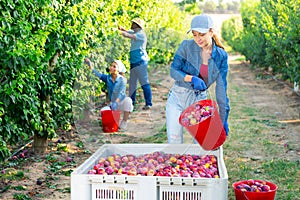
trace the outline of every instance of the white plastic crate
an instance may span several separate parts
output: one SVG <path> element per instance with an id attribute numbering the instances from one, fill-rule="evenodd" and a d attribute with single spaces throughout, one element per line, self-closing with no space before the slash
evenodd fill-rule
<path id="1" fill-rule="evenodd" d="M 214 151 L 205 151 L 197 144 L 105 144 L 98 149 L 94 154 L 75 170 L 71 173 L 71 199 L 74 200 L 227 200 L 228 192 L 228 176 L 223 157 L 223 152 L 222 147 Z M 140 155 L 156 151 L 161 151 L 165 153 L 204 155 L 215 155 L 217 159 L 220 178 L 196 178 L 174 177 L 144 176 L 131 176 L 109 175 L 91 175 L 86 173 L 96 164 L 101 157 L 106 157 L 113 154 L 128 155 L 126 154 Z"/>

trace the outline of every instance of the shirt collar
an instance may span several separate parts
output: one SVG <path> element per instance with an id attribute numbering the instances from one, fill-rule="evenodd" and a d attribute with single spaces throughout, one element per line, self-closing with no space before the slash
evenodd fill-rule
<path id="1" fill-rule="evenodd" d="M 121 77 L 123 76 L 119 74 L 118 73 L 116 80 L 114 81 L 116 81 Z M 112 76 L 113 75 L 109 74 L 109 78 L 112 82 Z"/>

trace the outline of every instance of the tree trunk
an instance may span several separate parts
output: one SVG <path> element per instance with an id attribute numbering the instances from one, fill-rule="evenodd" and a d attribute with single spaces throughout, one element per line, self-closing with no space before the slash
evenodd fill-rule
<path id="1" fill-rule="evenodd" d="M 34 136 L 33 146 L 33 150 L 35 154 L 42 154 L 46 153 L 48 145 L 48 138 L 46 134 L 46 136 L 42 136 L 37 133 L 35 133 Z"/>
<path id="2" fill-rule="evenodd" d="M 36 132 L 34 133 L 33 148 L 33 152 L 36 154 L 41 155 L 45 153 L 46 153 L 48 145 L 48 134 L 45 129 L 42 135 L 42 136 Z M 48 71 L 49 73 L 53 73 L 53 71 L 58 61 L 58 60 L 60 53 L 58 50 L 49 61 Z M 50 101 L 51 97 L 48 93 L 48 95 L 45 95 L 42 91 L 40 94 L 40 101 L 42 106 L 43 102 L 46 102 L 47 108 L 43 108 L 49 110 L 50 112 Z M 43 120 L 44 121 L 49 122 L 50 120 L 48 116 L 46 116 L 42 113 L 41 112 L 41 117 Z"/>
<path id="3" fill-rule="evenodd" d="M 92 116 L 91 112 L 89 108 L 85 108 L 82 112 L 83 112 L 83 117 L 82 122 L 86 122 L 84 123 L 89 122 L 92 120 Z"/>

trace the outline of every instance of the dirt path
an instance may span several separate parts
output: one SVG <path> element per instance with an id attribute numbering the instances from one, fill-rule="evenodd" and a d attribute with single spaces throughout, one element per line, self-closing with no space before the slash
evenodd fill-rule
<path id="1" fill-rule="evenodd" d="M 96 115 L 94 120 L 87 122 L 89 123 L 76 124 L 77 131 L 62 133 L 59 135 L 59 139 L 68 146 L 69 150 L 74 153 L 74 160 L 76 164 L 73 165 L 73 169 L 77 167 L 87 159 L 91 155 L 82 152 L 82 148 L 78 148 L 78 143 L 82 141 L 83 147 L 93 153 L 104 143 L 136 143 L 141 141 L 145 138 L 155 135 L 165 126 L 165 106 L 168 92 L 174 81 L 169 76 L 169 67 L 168 67 L 153 70 L 150 75 L 153 92 L 153 108 L 146 111 L 142 110 L 143 102 L 140 102 L 139 107 L 131 114 L 128 125 L 128 130 L 124 132 L 120 132 L 112 134 L 108 133 L 103 133 L 101 126 L 100 128 Z M 285 120 L 300 119 L 300 97 L 294 93 L 290 87 L 285 84 L 280 83 L 271 79 L 260 79 L 249 69 L 249 65 L 235 60 L 237 56 L 231 56 L 229 62 L 230 66 L 228 78 L 229 80 L 229 96 L 235 92 L 234 88 L 247 89 L 248 103 L 254 106 L 263 112 L 269 114 L 274 119 L 278 121 Z M 22 192 L 35 199 L 51 200 L 56 199 L 70 199 L 70 193 L 63 191 L 70 187 L 70 177 L 64 176 L 64 174 L 57 174 L 46 179 L 43 170 L 49 170 L 45 160 L 38 162 L 31 162 L 26 166 L 23 167 L 27 178 L 13 184 L 27 186 L 27 190 Z M 299 146 L 300 140 L 300 123 L 285 123 L 285 125 L 274 129 L 274 134 L 278 134 L 279 140 L 283 144 L 287 143 L 296 147 L 287 153 L 287 158 L 294 159 L 298 159 L 300 150 Z M 0 194 L 0 199 L 13 199 L 12 195 L 19 192 L 11 189 L 7 192 Z M 42 186 L 36 185 L 36 180 L 41 177 L 46 181 Z M 49 152 L 55 151 L 56 141 L 52 141 L 49 148 Z M 64 161 L 68 153 L 63 153 L 57 156 L 60 161 Z M 190 138 L 187 134 L 184 142 L 190 142 Z M 48 189 L 50 184 L 53 189 Z M 142 95 L 142 91 L 139 91 L 139 95 Z M 236 109 L 232 106 L 231 109 Z"/>
<path id="2" fill-rule="evenodd" d="M 292 85 L 275 79 L 268 73 L 260 71 L 254 71 L 250 69 L 250 64 L 242 62 L 230 60 L 229 87 L 229 97 L 234 91 L 233 87 L 234 87 L 246 90 L 248 107 L 250 105 L 256 108 L 260 112 L 264 113 L 265 116 L 270 116 L 264 120 L 272 121 L 272 120 L 276 121 L 279 126 L 273 129 L 271 133 L 278 137 L 278 142 L 284 145 L 288 145 L 290 150 L 286 152 L 286 159 L 299 160 L 300 152 L 300 121 L 299 123 L 300 115 L 300 94 L 294 93 Z"/>

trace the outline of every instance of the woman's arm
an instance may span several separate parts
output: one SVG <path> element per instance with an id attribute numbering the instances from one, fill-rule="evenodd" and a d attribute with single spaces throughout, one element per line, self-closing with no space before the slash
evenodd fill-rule
<path id="1" fill-rule="evenodd" d="M 178 49 L 175 54 L 173 61 L 171 65 L 170 72 L 170 76 L 175 80 L 181 81 L 185 81 L 189 82 L 191 81 L 191 77 L 187 75 L 187 74 L 182 71 L 182 67 L 185 66 L 186 61 L 185 42 L 184 40 L 180 45 Z"/>
<path id="2" fill-rule="evenodd" d="M 99 72 L 95 69 L 94 68 L 92 62 L 87 58 L 85 58 L 84 63 L 84 64 L 88 65 L 90 70 L 92 70 L 92 71 L 96 76 L 102 80 L 102 81 L 107 82 L 107 75 L 104 74 Z"/>
<path id="3" fill-rule="evenodd" d="M 94 74 L 99 78 L 106 83 L 107 81 L 107 76 L 109 76 L 100 72 L 95 69 L 92 70 L 93 74 Z"/>
<path id="4" fill-rule="evenodd" d="M 228 134 L 228 126 L 228 122 L 227 122 L 230 109 L 229 100 L 227 93 L 227 84 L 228 64 L 228 56 L 227 54 L 223 55 L 225 56 L 221 63 L 221 65 L 219 69 L 220 71 L 219 75 L 216 81 L 216 98 L 219 108 L 220 116 L 224 125 L 226 125 L 227 127 L 226 133 Z"/>

